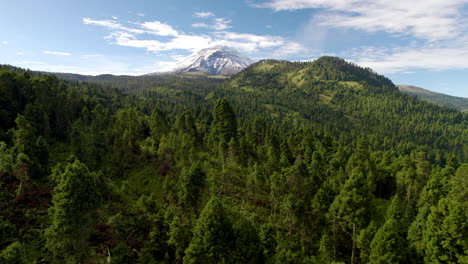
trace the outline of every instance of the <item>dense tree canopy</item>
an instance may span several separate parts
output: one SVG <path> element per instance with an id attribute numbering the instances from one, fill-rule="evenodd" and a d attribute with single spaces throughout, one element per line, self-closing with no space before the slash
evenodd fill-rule
<path id="1" fill-rule="evenodd" d="M 433 105 L 400 93 L 389 79 L 337 58 L 324 57 L 312 62 L 261 61 L 226 80 L 193 75 L 121 77 L 106 75 L 93 77 L 65 74 L 55 76 L 4 66 L 0 73 L 0 242 L 0 263 L 468 263 L 468 185 L 468 115 L 455 110 Z"/>

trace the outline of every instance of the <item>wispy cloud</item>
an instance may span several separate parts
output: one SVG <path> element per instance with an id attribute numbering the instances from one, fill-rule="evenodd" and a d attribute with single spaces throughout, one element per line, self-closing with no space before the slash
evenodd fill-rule
<path id="1" fill-rule="evenodd" d="M 277 49 L 287 45 L 294 42 L 289 41 L 284 38 L 279 36 L 261 35 L 231 32 L 229 31 L 223 31 L 214 33 L 217 38 L 224 44 L 229 46 L 233 46 L 245 52 L 254 52 L 259 51 L 263 49 L 268 49 L 273 48 Z"/>
<path id="2" fill-rule="evenodd" d="M 207 24 L 202 22 L 200 23 L 196 23 L 192 24 L 192 27 L 199 28 L 207 28 L 215 30 L 224 30 L 230 28 L 232 28 L 233 27 L 229 25 L 232 21 L 231 19 L 225 18 L 214 18 L 212 24 Z"/>
<path id="3" fill-rule="evenodd" d="M 306 48 L 297 43 L 280 36 L 258 35 L 226 31 L 230 26 L 231 20 L 224 18 L 214 18 L 215 23 L 212 26 L 205 23 L 200 23 L 191 25 L 195 27 L 207 27 L 215 30 L 204 34 L 187 33 L 177 30 L 171 25 L 157 21 L 149 21 L 142 23 L 132 23 L 132 26 L 125 26 L 115 21 L 101 20 L 94 20 L 89 18 L 85 18 L 82 23 L 90 24 L 107 28 L 111 32 L 105 38 L 113 44 L 127 47 L 142 48 L 150 52 L 157 54 L 162 52 L 179 51 L 193 52 L 210 46 L 219 45 L 224 45 L 234 47 L 243 52 L 261 52 L 265 54 L 269 53 L 277 57 L 300 52 L 304 52 Z"/>
<path id="4" fill-rule="evenodd" d="M 137 16 L 144 17 L 146 15 L 143 13 L 137 13 Z"/>
<path id="5" fill-rule="evenodd" d="M 208 24 L 200 22 L 201 23 L 196 23 L 192 24 L 192 27 L 197 28 L 209 28 L 210 26 Z"/>
<path id="6" fill-rule="evenodd" d="M 352 28 L 371 32 L 380 31 L 401 34 L 410 34 L 416 37 L 433 41 L 452 38 L 465 34 L 467 22 L 463 16 L 461 11 L 464 4 L 468 3 L 468 0 L 443 0 L 421 1 L 393 0 L 272 0 L 254 6 L 259 7 L 270 8 L 276 11 L 306 9 L 315 9 L 326 10 L 319 13 L 316 17 L 321 24 L 326 26 Z"/>
<path id="7" fill-rule="evenodd" d="M 439 70 L 458 69 L 468 69 L 468 23 L 466 12 L 463 8 L 468 2 L 468 0 L 442 0 L 420 1 L 394 0 L 270 0 L 253 6 L 257 7 L 268 8 L 278 11 L 290 11 L 302 9 L 316 9 L 304 33 L 305 38 L 310 35 L 309 46 L 314 49 L 321 49 L 323 40 L 327 35 L 328 28 L 349 28 L 366 32 L 384 32 L 397 39 L 407 36 L 414 40 L 407 44 L 399 44 L 403 46 L 362 47 L 345 51 L 338 54 L 361 65 L 369 67 L 380 73 L 401 73 L 410 71 L 414 69 Z M 407 39 L 403 43 L 407 43 Z"/>
<path id="8" fill-rule="evenodd" d="M 16 52 L 16 55 L 25 55 L 25 53 L 23 52 Z"/>
<path id="9" fill-rule="evenodd" d="M 371 68 L 380 73 L 388 74 L 389 73 L 402 73 L 407 72 L 411 69 L 442 70 L 459 69 L 468 69 L 468 47 L 462 42 L 457 42 L 453 43 L 448 43 L 444 45 L 424 45 L 421 47 L 410 47 L 387 49 L 375 47 L 365 47 L 358 50 L 354 50 L 346 52 L 349 58 L 361 65 Z M 342 55 L 347 56 L 343 53 Z"/>
<path id="10" fill-rule="evenodd" d="M 8 41 L 2 41 L 1 44 L 4 45 L 8 45 Z"/>
<path id="11" fill-rule="evenodd" d="M 67 52 L 63 52 L 51 51 L 43 51 L 44 54 L 58 55 L 63 56 L 71 56 L 72 54 Z"/>
<path id="12" fill-rule="evenodd" d="M 94 20 L 90 18 L 83 18 L 83 22 L 84 24 L 101 26 L 113 29 L 121 29 L 122 27 L 120 24 L 113 20 Z"/>
<path id="13" fill-rule="evenodd" d="M 232 21 L 231 19 L 225 18 L 215 18 L 214 21 L 214 23 L 212 27 L 215 30 L 222 30 L 230 28 L 232 28 L 233 27 L 229 25 Z"/>
<path id="14" fill-rule="evenodd" d="M 146 32 L 145 31 L 138 29 L 126 27 L 114 20 L 94 20 L 90 18 L 83 18 L 83 22 L 84 24 L 100 26 L 105 27 L 111 29 L 126 31 L 137 34 L 141 34 Z"/>
<path id="15" fill-rule="evenodd" d="M 192 27 L 199 28 L 206 28 L 216 30 L 224 30 L 233 27 L 229 24 L 233 22 L 232 21 L 231 19 L 223 17 L 216 17 L 214 13 L 210 12 L 198 12 L 193 15 L 194 17 L 206 19 L 210 17 L 211 23 L 201 22 L 192 24 Z"/>
<path id="16" fill-rule="evenodd" d="M 210 12 L 197 12 L 196 14 L 195 12 L 193 16 L 196 17 L 201 18 L 205 18 L 214 17 L 215 15 L 214 13 Z"/>
<path id="17" fill-rule="evenodd" d="M 160 36 L 178 36 L 179 34 L 173 27 L 167 24 L 157 21 L 154 21 L 150 22 L 145 22 L 141 24 L 141 27 L 146 30 L 150 33 Z"/>

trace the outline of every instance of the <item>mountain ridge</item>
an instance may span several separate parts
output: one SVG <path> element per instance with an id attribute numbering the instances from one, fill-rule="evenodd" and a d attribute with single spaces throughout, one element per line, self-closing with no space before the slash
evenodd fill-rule
<path id="1" fill-rule="evenodd" d="M 468 98 L 453 96 L 437 92 L 433 92 L 423 88 L 411 85 L 397 85 L 400 91 L 406 94 L 414 96 L 431 103 L 439 105 L 448 107 L 455 108 L 463 112 L 468 112 Z"/>
<path id="2" fill-rule="evenodd" d="M 251 64 L 246 68 L 239 72 L 230 76 L 228 83 L 247 72 L 268 72 L 269 75 L 283 73 L 292 69 L 298 69 L 297 73 L 292 74 L 290 80 L 300 86 L 306 82 L 313 75 L 317 82 L 319 79 L 333 81 L 329 73 L 336 67 L 342 72 L 333 77 L 341 80 L 351 86 L 357 87 L 358 81 L 362 81 L 364 75 L 370 76 L 374 79 L 384 83 L 389 86 L 393 85 L 389 79 L 383 76 L 376 74 L 370 69 L 360 67 L 359 76 L 353 74 L 346 76 L 346 69 L 354 65 L 339 58 L 325 56 L 313 61 L 303 62 L 295 62 L 280 60 L 262 60 Z M 125 90 L 139 89 L 138 83 L 144 83 L 143 87 L 148 87 L 152 85 L 160 86 L 163 83 L 167 83 L 166 79 L 180 78 L 196 80 L 211 79 L 215 78 L 218 83 L 229 76 L 217 75 L 210 75 L 209 73 L 197 72 L 165 73 L 151 74 L 136 76 L 107 74 L 93 75 L 88 75 L 60 72 L 48 72 L 31 70 L 4 64 L 0 64 L 0 70 L 4 70 L 16 72 L 28 72 L 32 75 L 38 77 L 44 74 L 52 74 L 61 79 L 73 81 L 81 81 L 97 83 Z M 416 86 L 406 85 L 395 85 L 400 92 L 440 106 L 444 106 L 457 109 L 463 112 L 468 112 L 468 98 L 458 97 L 430 91 Z M 302 65 L 317 65 L 307 70 L 301 69 Z"/>

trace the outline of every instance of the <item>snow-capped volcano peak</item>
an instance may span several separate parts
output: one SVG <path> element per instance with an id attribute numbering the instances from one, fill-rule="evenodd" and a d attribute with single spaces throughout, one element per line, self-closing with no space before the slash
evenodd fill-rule
<path id="1" fill-rule="evenodd" d="M 214 46 L 212 47 L 203 49 L 185 58 L 177 63 L 172 72 L 176 73 L 187 72 L 202 72 L 214 75 L 231 75 L 239 72 L 254 62 L 252 60 L 242 55 L 232 48 L 225 46 Z"/>

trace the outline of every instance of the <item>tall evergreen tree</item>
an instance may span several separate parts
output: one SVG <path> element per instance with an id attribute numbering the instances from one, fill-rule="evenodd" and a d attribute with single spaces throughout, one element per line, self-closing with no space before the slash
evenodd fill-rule
<path id="1" fill-rule="evenodd" d="M 360 229 L 365 227 L 368 221 L 370 200 L 366 179 L 362 170 L 359 166 L 353 169 L 353 170 L 349 178 L 345 183 L 340 192 L 330 206 L 329 213 L 329 217 L 333 223 L 333 226 L 337 222 L 345 233 L 351 235 L 351 245 L 346 248 L 351 248 L 351 263 L 356 263 L 356 243 L 357 235 Z M 334 230 L 336 236 L 338 231 Z"/>
<path id="2" fill-rule="evenodd" d="M 223 263 L 231 263 L 232 252 L 235 248 L 235 236 L 232 224 L 228 216 L 222 201 L 220 198 L 212 197 L 203 210 L 194 228 L 194 234 L 189 246 L 185 252 L 184 263 L 192 264 L 193 263 L 204 263 L 208 264 Z"/>
<path id="3" fill-rule="evenodd" d="M 49 215 L 51 220 L 51 224 L 46 231 L 47 246 L 57 261 L 64 263 L 80 263 L 89 255 L 90 251 L 88 240 L 92 230 L 91 225 L 93 222 L 93 212 L 100 205 L 101 201 L 98 186 L 99 181 L 97 175 L 89 171 L 87 167 L 82 163 L 75 159 L 65 166 L 64 171 L 54 171 L 58 180 L 58 185 L 54 188 L 54 192 L 52 200 L 52 205 L 49 209 Z"/>
<path id="4" fill-rule="evenodd" d="M 198 209 L 201 198 L 201 193 L 204 187 L 205 183 L 206 176 L 204 172 L 202 171 L 199 163 L 196 163 L 183 175 L 182 180 L 182 184 L 180 194 L 180 198 L 183 205 L 187 209 L 191 208 L 195 209 L 196 216 L 198 214 Z"/>
<path id="5" fill-rule="evenodd" d="M 228 148 L 232 138 L 237 144 L 237 122 L 235 114 L 233 109 L 229 103 L 225 98 L 220 100 L 216 101 L 213 111 L 212 115 L 213 117 L 213 121 L 210 134 L 210 140 L 215 147 L 219 147 L 220 152 L 223 156 L 223 160 L 225 160 Z"/>
<path id="6" fill-rule="evenodd" d="M 403 212 L 402 208 L 403 206 L 397 194 L 392 200 L 386 216 L 387 219 L 383 226 L 378 230 L 374 237 L 370 246 L 371 246 L 370 262 L 378 264 L 382 263 L 400 263 L 400 261 L 404 255 L 404 232 L 402 232 L 403 224 L 401 220 Z"/>
<path id="7" fill-rule="evenodd" d="M 468 164 L 464 163 L 457 171 L 455 175 L 450 182 L 450 189 L 449 194 L 438 202 L 437 206 L 431 208 L 431 211 L 428 217 L 423 238 L 425 257 L 425 261 L 429 263 L 468 263 L 468 230 L 468 195 L 466 191 L 468 187 Z"/>

